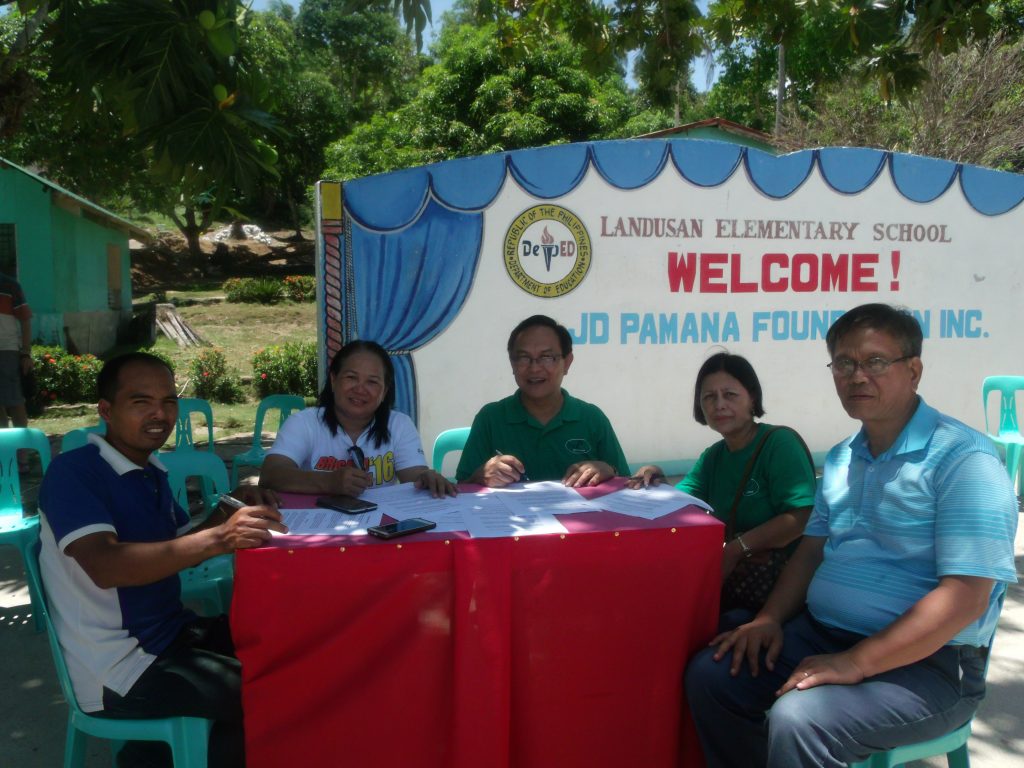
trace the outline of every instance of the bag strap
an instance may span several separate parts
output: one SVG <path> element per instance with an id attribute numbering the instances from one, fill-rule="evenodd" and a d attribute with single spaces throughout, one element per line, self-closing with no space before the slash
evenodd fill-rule
<path id="1" fill-rule="evenodd" d="M 738 505 L 752 473 L 753 468 L 768 438 L 779 427 L 771 427 L 765 433 L 752 453 L 747 462 L 740 482 L 738 486 L 731 506 L 727 523 L 726 534 L 726 541 L 731 541 L 734 536 Z"/>
<path id="2" fill-rule="evenodd" d="M 787 426 L 773 426 L 766 431 L 761 440 L 748 460 L 730 510 L 726 532 L 726 541 L 731 540 L 734 535 L 738 506 L 744 490 L 748 482 L 757 459 L 768 439 L 775 431 L 784 430 L 792 433 L 804 450 L 813 473 L 815 469 L 813 457 L 806 443 L 797 431 Z"/>

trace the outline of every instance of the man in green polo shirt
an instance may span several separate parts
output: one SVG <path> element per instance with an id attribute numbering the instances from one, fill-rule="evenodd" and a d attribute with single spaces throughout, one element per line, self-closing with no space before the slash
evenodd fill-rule
<path id="1" fill-rule="evenodd" d="M 598 407 L 573 397 L 560 386 L 573 361 L 572 340 L 566 328 L 547 316 L 535 315 L 523 321 L 512 331 L 507 346 L 513 374 L 519 389 L 515 394 L 484 406 L 476 416 L 456 473 L 458 481 L 497 487 L 520 481 L 559 480 L 571 487 L 594 485 L 629 471 L 620 444 L 608 419 Z"/>

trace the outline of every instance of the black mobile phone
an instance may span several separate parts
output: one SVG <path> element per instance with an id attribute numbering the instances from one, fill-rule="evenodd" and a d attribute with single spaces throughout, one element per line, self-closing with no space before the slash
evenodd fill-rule
<path id="1" fill-rule="evenodd" d="M 428 530 L 436 527 L 436 522 L 420 518 L 411 518 L 398 522 L 370 527 L 367 529 L 369 534 L 376 536 L 383 539 L 389 539 L 407 535 Z"/>
<path id="2" fill-rule="evenodd" d="M 331 495 L 317 498 L 316 502 L 317 506 L 327 508 L 349 514 L 359 514 L 365 512 L 372 511 L 378 507 L 375 503 L 345 495 Z"/>

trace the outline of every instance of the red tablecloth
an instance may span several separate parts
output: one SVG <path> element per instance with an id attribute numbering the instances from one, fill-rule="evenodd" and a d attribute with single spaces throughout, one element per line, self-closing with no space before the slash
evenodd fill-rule
<path id="1" fill-rule="evenodd" d="M 277 538 L 272 547 L 238 552 L 231 621 L 238 655 L 242 662 L 248 765 L 258 767 L 547 768 L 703 765 L 683 700 L 681 681 L 687 659 L 711 638 L 717 621 L 722 524 L 690 506 L 652 522 L 605 512 L 562 516 L 570 534 L 472 540 L 460 534 L 423 534 L 388 542 L 368 538 Z"/>

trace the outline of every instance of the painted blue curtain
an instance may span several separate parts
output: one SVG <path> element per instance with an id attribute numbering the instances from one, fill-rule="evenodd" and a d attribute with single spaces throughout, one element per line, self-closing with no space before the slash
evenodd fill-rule
<path id="1" fill-rule="evenodd" d="M 375 232 L 351 221 L 351 265 L 355 290 L 354 300 L 356 327 L 346 330 L 346 340 L 357 337 L 378 342 L 392 354 L 396 377 L 396 408 L 418 421 L 415 372 L 410 353 L 428 342 L 444 330 L 455 318 L 468 296 L 480 255 L 482 232 L 482 214 L 452 211 L 431 200 L 425 212 L 410 227 L 391 233 Z"/>

